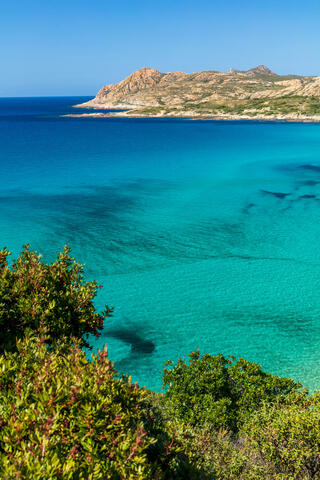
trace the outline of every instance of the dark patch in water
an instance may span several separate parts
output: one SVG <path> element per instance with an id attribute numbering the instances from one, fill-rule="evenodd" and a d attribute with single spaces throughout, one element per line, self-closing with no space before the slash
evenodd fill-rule
<path id="1" fill-rule="evenodd" d="M 311 176 L 311 178 L 315 176 L 319 177 L 320 171 L 320 166 L 313 164 L 306 163 L 304 164 L 290 164 L 278 165 L 274 168 L 279 171 L 283 172 L 283 173 L 292 175 L 297 176 L 301 179 L 301 175 L 306 176 Z M 313 185 L 320 182 L 316 181 L 315 184 L 313 179 L 309 180 L 306 180 L 306 184 Z"/>
<path id="2" fill-rule="evenodd" d="M 320 173 L 320 166 L 316 165 L 308 164 L 298 165 L 297 169 L 309 171 L 312 171 Z"/>
<path id="3" fill-rule="evenodd" d="M 305 343 L 311 344 L 313 335 L 317 336 L 318 332 L 316 327 L 313 323 L 311 318 L 306 314 L 304 315 L 293 310 L 279 308 L 277 313 L 265 306 L 265 311 L 256 306 L 252 307 L 248 307 L 239 311 L 239 307 L 234 311 L 230 311 L 228 315 L 233 321 L 233 325 L 242 326 L 248 325 L 248 321 L 256 326 L 261 326 L 264 328 L 270 326 L 273 330 L 275 326 L 278 331 L 284 333 L 295 341 L 299 340 Z"/>
<path id="4" fill-rule="evenodd" d="M 290 193 L 274 192 L 266 190 L 261 190 L 262 193 L 267 195 L 271 195 L 279 199 L 283 199 L 290 195 Z"/>
<path id="5" fill-rule="evenodd" d="M 298 198 L 301 199 L 315 199 L 316 197 L 316 195 L 310 194 L 304 194 L 306 195 L 302 195 Z"/>
<path id="6" fill-rule="evenodd" d="M 149 207 L 150 202 L 162 195 L 174 183 L 154 180 L 137 179 L 129 182 L 121 182 L 103 186 L 98 185 L 82 186 L 76 189 L 66 189 L 58 193 L 33 192 L 13 190 L 0 196 L 0 207 L 13 222 L 17 232 L 27 232 L 26 242 L 30 242 L 33 249 L 42 249 L 46 246 L 45 252 L 48 260 L 54 258 L 58 249 L 68 243 L 80 263 L 86 264 L 86 273 L 87 277 L 108 274 L 115 272 L 125 273 L 150 268 L 154 257 L 165 246 L 164 255 L 170 251 L 171 233 L 166 231 L 166 239 L 159 240 L 160 228 L 152 230 L 149 225 L 139 221 L 139 212 Z M 137 261 L 137 255 L 145 255 L 146 251 L 151 261 L 142 266 Z M 36 239 L 33 233 L 35 226 L 38 232 Z"/>
<path id="7" fill-rule="evenodd" d="M 315 186 L 319 184 L 320 182 L 320 181 L 311 180 L 307 180 L 300 183 L 303 185 L 308 186 Z"/>
<path id="8" fill-rule="evenodd" d="M 242 210 L 242 211 L 244 214 L 248 214 L 251 208 L 252 208 L 256 205 L 254 203 L 250 203 L 246 205 Z"/>
<path id="9" fill-rule="evenodd" d="M 142 337 L 134 330 L 129 328 L 119 328 L 105 331 L 102 334 L 106 337 L 111 337 L 120 340 L 125 343 L 131 346 L 132 353 L 136 352 L 137 353 L 151 354 L 155 350 L 155 345 L 153 342 Z"/>
<path id="10" fill-rule="evenodd" d="M 230 254 L 228 255 L 222 255 L 214 257 L 218 259 L 223 258 L 236 258 L 240 260 L 259 261 L 266 261 L 264 260 L 273 261 L 278 261 L 291 262 L 296 260 L 294 258 L 286 257 L 270 257 L 264 256 L 258 257 L 260 256 L 242 255 Z"/>

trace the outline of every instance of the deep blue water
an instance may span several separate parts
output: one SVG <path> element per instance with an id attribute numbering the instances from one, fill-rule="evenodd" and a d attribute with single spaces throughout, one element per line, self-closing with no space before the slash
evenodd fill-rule
<path id="1" fill-rule="evenodd" d="M 50 98 L 0 99 L 0 244 L 7 247 L 16 255 L 26 242 L 51 261 L 66 242 L 70 245 L 76 258 L 86 265 L 86 278 L 98 280 L 104 286 L 97 300 L 98 309 L 106 303 L 115 307 L 114 317 L 106 322 L 103 334 L 95 343 L 95 348 L 107 342 L 110 356 L 120 371 L 129 372 L 135 380 L 152 388 L 160 389 L 162 365 L 165 360 L 174 359 L 198 348 L 203 352 L 232 354 L 256 361 L 272 373 L 291 376 L 312 388 L 320 388 L 320 365 L 318 359 L 320 340 L 320 124 L 191 121 L 178 119 L 61 118 L 61 114 L 73 112 L 72 106 L 89 98 Z"/>

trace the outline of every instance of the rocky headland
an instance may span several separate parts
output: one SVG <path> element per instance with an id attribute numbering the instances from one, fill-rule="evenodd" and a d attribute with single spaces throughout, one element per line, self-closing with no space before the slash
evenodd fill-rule
<path id="1" fill-rule="evenodd" d="M 68 115 L 79 117 L 103 117 L 107 116 L 130 117 L 176 117 L 239 120 L 243 119 L 307 121 L 320 121 L 320 76 L 278 75 L 265 66 L 261 65 L 246 71 L 231 69 L 227 72 L 207 71 L 195 73 L 174 72 L 162 73 L 155 69 L 146 67 L 138 70 L 117 84 L 106 85 L 101 88 L 96 97 L 88 102 L 74 106 L 98 111 Z M 121 111 L 103 112 L 104 109 L 122 110 Z"/>

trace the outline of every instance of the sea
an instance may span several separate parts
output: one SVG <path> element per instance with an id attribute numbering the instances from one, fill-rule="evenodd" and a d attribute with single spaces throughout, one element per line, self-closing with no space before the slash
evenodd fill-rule
<path id="1" fill-rule="evenodd" d="M 98 339 L 92 338 L 93 352 L 107 344 L 110 357 L 119 373 L 129 373 L 134 381 L 160 392 L 164 361 L 184 358 L 197 349 L 202 353 L 233 355 L 259 363 L 263 369 L 274 374 L 293 378 L 312 390 L 320 387 L 320 124 L 242 121 L 219 121 L 161 118 L 74 118 L 60 116 L 75 112 L 72 105 L 87 101 L 90 97 L 51 97 L 47 98 L 0 98 L 0 248 L 6 246 L 15 258 L 26 243 L 43 255 L 45 261 L 52 261 L 65 244 L 69 245 L 75 258 L 85 265 L 85 279 L 98 281 L 103 286 L 95 300 L 96 309 L 102 310 L 105 304 L 115 307 L 113 316 L 106 320 L 102 334 Z"/>

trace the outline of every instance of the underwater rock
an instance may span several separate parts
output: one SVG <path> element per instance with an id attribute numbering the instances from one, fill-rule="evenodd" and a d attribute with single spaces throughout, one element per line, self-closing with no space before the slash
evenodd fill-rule
<path id="1" fill-rule="evenodd" d="M 266 190 L 261 190 L 262 193 L 267 195 L 271 195 L 279 199 L 283 199 L 290 195 L 290 193 L 274 192 Z"/>
<path id="2" fill-rule="evenodd" d="M 114 338 L 120 340 L 125 343 L 131 346 L 131 352 L 144 353 L 149 354 L 153 352 L 155 348 L 155 344 L 151 341 L 146 339 L 141 336 L 134 330 L 130 328 L 127 328 L 120 328 L 109 330 L 104 332 L 104 336 Z"/>

